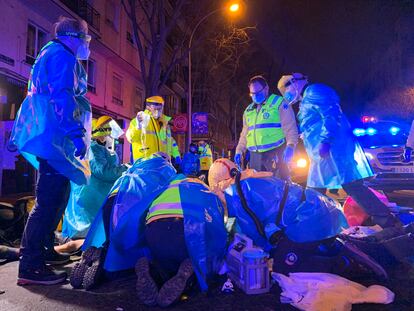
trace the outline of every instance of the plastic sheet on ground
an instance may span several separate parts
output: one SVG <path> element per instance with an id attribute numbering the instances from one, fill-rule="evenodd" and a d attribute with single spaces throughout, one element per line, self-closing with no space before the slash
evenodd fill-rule
<path id="1" fill-rule="evenodd" d="M 350 311 L 352 308 L 352 304 L 369 303 L 375 303 L 388 304 L 393 302 L 395 294 L 385 287 L 377 285 L 367 287 L 334 274 L 324 273 L 290 273 L 289 277 L 278 273 L 272 273 L 273 280 L 277 281 L 282 290 L 280 302 L 290 304 L 300 310 L 313 311 Z"/>

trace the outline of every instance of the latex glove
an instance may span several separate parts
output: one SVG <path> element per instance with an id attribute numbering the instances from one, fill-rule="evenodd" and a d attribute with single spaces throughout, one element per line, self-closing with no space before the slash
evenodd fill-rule
<path id="1" fill-rule="evenodd" d="M 405 162 L 410 162 L 412 157 L 411 155 L 412 151 L 412 148 L 406 146 L 404 149 L 403 157 Z"/>
<path id="2" fill-rule="evenodd" d="M 176 165 L 180 165 L 181 164 L 181 160 L 180 156 L 177 156 L 175 159 L 175 163 Z"/>
<path id="3" fill-rule="evenodd" d="M 330 149 L 331 147 L 329 143 L 325 142 L 320 144 L 319 145 L 319 154 L 321 158 L 325 158 L 329 157 L 330 153 Z"/>
<path id="4" fill-rule="evenodd" d="M 294 153 L 295 147 L 291 145 L 287 145 L 284 151 L 283 157 L 283 161 L 286 163 L 290 163 L 292 160 Z"/>
<path id="5" fill-rule="evenodd" d="M 238 167 L 241 167 L 241 154 L 236 154 L 234 158 L 234 161 Z"/>
<path id="6" fill-rule="evenodd" d="M 73 139 L 73 143 L 75 147 L 74 157 L 80 157 L 81 160 L 84 159 L 85 155 L 86 155 L 87 147 L 84 141 L 81 137 L 77 137 Z"/>

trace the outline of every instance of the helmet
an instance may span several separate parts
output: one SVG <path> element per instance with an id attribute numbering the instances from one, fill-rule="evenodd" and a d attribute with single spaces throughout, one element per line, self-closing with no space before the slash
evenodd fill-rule
<path id="1" fill-rule="evenodd" d="M 113 119 L 111 117 L 107 116 L 102 116 L 97 119 L 93 119 L 92 122 L 92 138 L 102 137 L 111 135 L 112 129 L 110 123 Z"/>
<path id="2" fill-rule="evenodd" d="M 228 159 L 223 158 L 215 161 L 210 168 L 208 176 L 208 180 L 210 187 L 214 187 L 219 183 L 224 180 L 228 179 L 233 177 L 229 174 L 233 168 L 237 169 L 235 163 Z"/>
<path id="3" fill-rule="evenodd" d="M 285 75 L 281 77 L 277 85 L 278 90 L 280 91 L 283 96 L 288 86 L 296 81 L 301 80 L 307 80 L 307 77 L 300 73 L 293 73 L 290 75 Z"/>
<path id="4" fill-rule="evenodd" d="M 146 99 L 146 103 L 151 104 L 159 104 L 164 105 L 164 99 L 160 96 L 151 96 Z"/>

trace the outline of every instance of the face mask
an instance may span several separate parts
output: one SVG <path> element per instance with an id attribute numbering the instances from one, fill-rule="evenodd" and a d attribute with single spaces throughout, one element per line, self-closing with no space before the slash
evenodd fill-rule
<path id="1" fill-rule="evenodd" d="M 82 60 L 88 60 L 90 53 L 89 44 L 85 42 L 79 46 L 77 50 L 77 54 L 76 55 L 77 59 Z"/>
<path id="2" fill-rule="evenodd" d="M 161 116 L 161 111 L 159 110 L 153 110 L 152 113 L 151 113 L 154 118 L 157 119 Z"/>
<path id="3" fill-rule="evenodd" d="M 252 99 L 254 103 L 259 104 L 263 103 L 264 102 L 266 98 L 264 93 L 262 92 L 260 92 L 256 94 L 252 94 Z"/>
<path id="4" fill-rule="evenodd" d="M 105 148 L 111 152 L 114 152 L 115 148 L 115 140 L 110 136 L 106 136 L 105 139 Z"/>
<path id="5" fill-rule="evenodd" d="M 295 84 L 293 84 L 292 87 L 288 88 L 290 89 L 286 91 L 283 97 L 284 97 L 288 104 L 291 105 L 295 103 L 298 100 L 299 94 L 298 90 Z"/>

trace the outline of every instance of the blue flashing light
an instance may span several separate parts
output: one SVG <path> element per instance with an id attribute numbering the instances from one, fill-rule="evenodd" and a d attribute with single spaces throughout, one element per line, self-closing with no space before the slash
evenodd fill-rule
<path id="1" fill-rule="evenodd" d="M 400 130 L 400 128 L 393 126 L 389 129 L 389 131 L 390 133 L 395 136 L 396 135 L 397 135 Z"/>
<path id="2" fill-rule="evenodd" d="M 364 136 L 366 133 L 365 129 L 357 128 L 356 127 L 353 131 L 353 134 L 358 137 L 360 136 Z"/>
<path id="3" fill-rule="evenodd" d="M 377 132 L 377 130 L 373 128 L 368 128 L 366 131 L 367 135 L 372 136 L 376 134 Z"/>
<path id="4" fill-rule="evenodd" d="M 371 146 L 368 148 L 373 149 L 375 149 L 379 147 L 377 146 Z"/>

